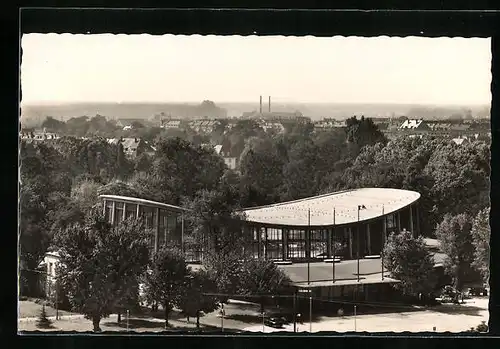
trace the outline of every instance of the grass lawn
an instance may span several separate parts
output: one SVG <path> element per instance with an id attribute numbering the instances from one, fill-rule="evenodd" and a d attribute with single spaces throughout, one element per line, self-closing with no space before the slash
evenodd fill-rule
<path id="1" fill-rule="evenodd" d="M 25 300 L 23 301 L 19 301 L 18 305 L 19 311 L 19 318 L 35 317 L 39 316 L 43 308 L 42 304 L 38 304 L 33 301 L 29 300 Z M 56 316 L 56 309 L 45 305 L 45 309 L 47 316 Z M 59 315 L 73 315 L 76 314 L 66 311 L 59 310 Z"/>
<path id="2" fill-rule="evenodd" d="M 165 321 L 153 318 L 130 318 L 128 324 L 129 331 L 134 332 L 154 332 L 158 333 L 165 332 L 186 331 L 196 331 L 196 324 L 194 319 L 189 322 L 185 319 L 181 319 L 169 320 L 170 328 L 165 331 Z M 92 321 L 81 318 L 73 318 L 69 319 L 64 319 L 53 321 L 53 329 L 38 329 L 35 322 L 20 322 L 17 329 L 21 332 L 26 331 L 42 331 L 46 332 L 55 331 L 65 331 L 92 332 Z M 126 319 L 122 317 L 122 323 L 117 323 L 116 315 L 113 315 L 108 318 L 103 319 L 100 324 L 101 330 L 104 332 L 108 331 L 119 332 L 127 332 L 127 323 Z M 217 327 L 200 324 L 200 329 L 205 332 L 208 331 L 218 331 Z M 231 331 L 230 329 L 225 331 Z"/>

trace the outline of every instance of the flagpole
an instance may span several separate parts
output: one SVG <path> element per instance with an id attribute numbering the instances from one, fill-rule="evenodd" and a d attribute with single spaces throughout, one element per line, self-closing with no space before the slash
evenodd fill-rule
<path id="1" fill-rule="evenodd" d="M 311 240 L 310 221 L 310 207 L 308 210 L 308 231 L 307 235 L 309 248 L 308 247 L 309 253 L 309 255 L 307 259 L 307 277 L 308 285 L 310 285 L 310 268 L 311 250 Z"/>
<path id="2" fill-rule="evenodd" d="M 360 205 L 358 205 L 358 210 L 357 234 L 357 245 L 356 243 L 357 251 L 357 280 L 359 283 L 360 279 L 360 265 L 359 254 L 360 250 L 359 247 L 360 243 L 359 230 L 360 212 Z"/>

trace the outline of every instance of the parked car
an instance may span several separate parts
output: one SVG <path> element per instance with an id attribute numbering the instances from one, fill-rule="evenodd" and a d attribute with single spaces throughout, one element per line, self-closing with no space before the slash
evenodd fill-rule
<path id="1" fill-rule="evenodd" d="M 486 288 L 484 287 L 471 287 L 470 289 L 469 287 L 468 294 L 471 296 L 488 296 L 488 292 Z"/>
<path id="2" fill-rule="evenodd" d="M 284 324 L 286 323 L 286 319 L 285 319 L 282 317 L 270 316 L 266 316 L 264 320 L 264 324 L 270 327 L 277 328 L 283 328 Z"/>

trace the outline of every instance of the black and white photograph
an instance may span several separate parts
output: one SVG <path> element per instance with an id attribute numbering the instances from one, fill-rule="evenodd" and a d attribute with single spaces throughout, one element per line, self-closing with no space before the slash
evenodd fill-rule
<path id="1" fill-rule="evenodd" d="M 488 332 L 490 242 L 491 40 L 487 38 L 418 37 L 157 35 L 141 34 L 28 34 L 21 35 L 20 70 L 18 264 L 18 333 L 64 332 L 171 335 L 177 333 L 209 334 L 292 333 L 303 336 L 315 333 Z"/>

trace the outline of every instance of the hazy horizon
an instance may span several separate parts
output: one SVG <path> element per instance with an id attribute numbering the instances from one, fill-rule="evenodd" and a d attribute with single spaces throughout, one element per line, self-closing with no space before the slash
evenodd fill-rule
<path id="1" fill-rule="evenodd" d="M 25 34 L 22 38 L 22 55 L 21 74 L 22 104 L 89 103 L 197 103 L 208 99 L 216 103 L 258 103 L 259 95 L 265 103 L 270 94 L 275 104 L 399 104 L 422 105 L 490 105 L 491 61 L 490 39 L 476 38 L 464 38 L 378 37 L 374 38 L 342 37 L 320 38 L 316 37 L 240 36 L 123 35 Z"/>

